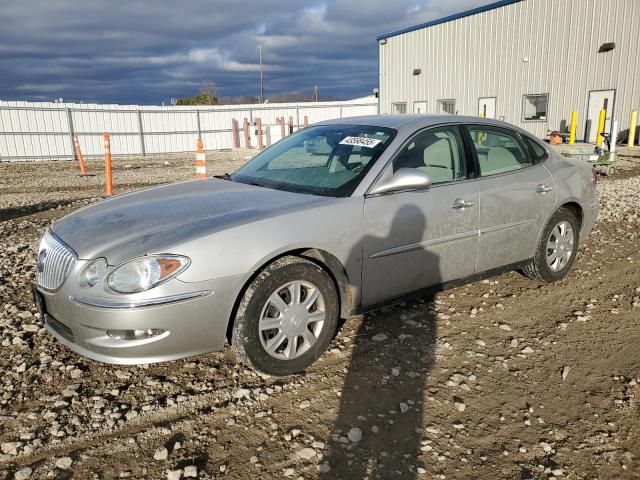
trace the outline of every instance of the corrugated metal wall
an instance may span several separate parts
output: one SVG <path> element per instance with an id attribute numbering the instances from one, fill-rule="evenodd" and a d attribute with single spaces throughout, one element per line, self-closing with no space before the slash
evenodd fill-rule
<path id="1" fill-rule="evenodd" d="M 616 89 L 613 114 L 623 130 L 628 128 L 630 111 L 640 110 L 640 59 L 638 44 L 640 40 L 640 0 L 523 0 L 523 1 L 445 23 L 387 38 L 385 44 L 379 44 L 381 112 L 391 114 L 393 102 L 407 102 L 407 114 L 412 112 L 413 101 L 427 101 L 427 112 L 438 113 L 438 99 L 455 99 L 457 113 L 477 116 L 479 97 L 496 97 L 496 117 L 522 127 L 542 138 L 549 130 L 558 129 L 563 121 L 569 122 L 572 109 L 579 111 L 578 137 L 583 138 L 589 91 Z M 524 94 L 549 94 L 547 121 L 526 122 L 521 119 Z M 615 50 L 605 53 L 597 53 L 600 46 L 607 42 L 616 42 Z M 415 68 L 422 69 L 419 75 L 411 74 Z"/>
<path id="2" fill-rule="evenodd" d="M 72 132 L 77 133 L 84 156 L 103 156 L 103 132 L 111 133 L 111 148 L 114 155 L 132 155 L 194 151 L 199 133 L 207 149 L 232 148 L 231 124 L 233 119 L 238 120 L 241 129 L 245 117 L 250 121 L 260 118 L 265 129 L 269 129 L 271 141 L 275 142 L 281 137 L 280 127 L 275 124 L 278 117 L 284 116 L 287 122 L 290 116 L 296 129 L 303 125 L 305 115 L 310 123 L 349 116 L 376 114 L 378 106 L 376 99 L 368 97 L 351 101 L 277 104 L 265 105 L 226 105 L 211 107 L 162 107 L 34 102 L 0 101 L 0 161 L 73 158 Z"/>

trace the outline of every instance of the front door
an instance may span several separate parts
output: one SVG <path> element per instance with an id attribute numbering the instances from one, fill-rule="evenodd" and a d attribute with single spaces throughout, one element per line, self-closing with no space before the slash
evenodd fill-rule
<path id="1" fill-rule="evenodd" d="M 369 305 L 416 290 L 471 275 L 475 265 L 478 236 L 478 188 L 476 180 L 468 179 L 469 160 L 462 141 L 461 129 L 457 126 L 429 128 L 415 135 L 401 150 L 390 166 L 394 172 L 401 168 L 414 168 L 425 172 L 431 177 L 433 184 L 429 189 L 371 196 L 365 198 L 363 253 L 363 303 Z"/>
<path id="2" fill-rule="evenodd" d="M 598 90 L 589 92 L 587 118 L 591 123 L 588 138 L 588 142 L 595 143 L 596 141 L 600 110 L 605 108 L 606 112 L 605 132 L 610 132 L 614 106 L 615 94 L 615 90 Z"/>
<path id="3" fill-rule="evenodd" d="M 476 272 L 480 272 L 530 259 L 534 253 L 539 236 L 546 220 L 555 206 L 556 198 L 555 186 L 551 176 L 544 166 L 535 159 L 525 141 L 518 133 L 509 129 L 490 126 L 471 125 L 468 130 L 477 153 L 480 175 L 478 182 L 480 203 L 479 238 Z"/>
<path id="4" fill-rule="evenodd" d="M 479 107 L 478 116 L 494 119 L 496 118 L 496 98 L 494 97 L 479 98 Z"/>

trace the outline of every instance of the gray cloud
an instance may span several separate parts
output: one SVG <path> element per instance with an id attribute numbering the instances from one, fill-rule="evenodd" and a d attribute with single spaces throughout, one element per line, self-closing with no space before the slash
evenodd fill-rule
<path id="1" fill-rule="evenodd" d="M 322 94 L 344 98 L 368 94 L 377 84 L 377 35 L 487 3 L 490 0 L 371 0 L 364 2 L 341 0 L 302 2 L 295 0 L 246 1 L 232 4 L 218 0 L 158 0 L 145 2 L 129 0 L 0 0 L 0 66 L 0 99 L 48 100 L 61 96 L 70 101 L 157 104 L 170 98 L 195 94 L 204 79 L 213 80 L 222 96 L 255 95 L 258 90 L 258 44 L 263 44 L 266 93 L 310 92 L 314 84 L 319 84 Z"/>

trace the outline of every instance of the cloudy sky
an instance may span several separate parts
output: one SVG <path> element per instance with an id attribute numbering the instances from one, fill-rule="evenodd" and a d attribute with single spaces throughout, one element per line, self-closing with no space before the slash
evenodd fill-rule
<path id="1" fill-rule="evenodd" d="M 204 80 L 213 80 L 220 96 L 257 95 L 259 90 L 258 44 L 263 46 L 266 97 L 276 93 L 311 93 L 314 83 L 320 86 L 320 94 L 340 98 L 350 98 L 367 95 L 377 84 L 377 35 L 485 4 L 492 0 L 336 0 L 314 1 L 286 0 L 145 0 L 0 0 L 0 100 L 49 100 L 62 96 L 67 101 L 154 104 L 197 93 Z"/>

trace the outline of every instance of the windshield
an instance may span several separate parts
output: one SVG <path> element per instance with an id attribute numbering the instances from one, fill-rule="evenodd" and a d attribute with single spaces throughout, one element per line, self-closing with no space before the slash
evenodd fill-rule
<path id="1" fill-rule="evenodd" d="M 350 195 L 366 173 L 390 143 L 396 132 L 392 129 L 380 127 L 356 125 L 330 125 L 306 128 L 282 140 L 258 155 L 230 177 L 234 181 L 288 191 L 326 196 L 342 197 Z"/>

